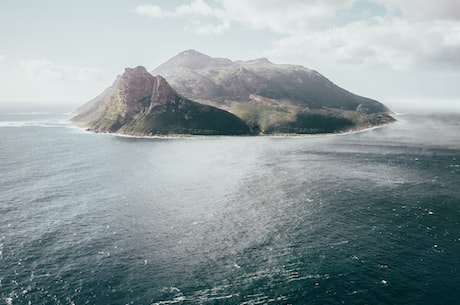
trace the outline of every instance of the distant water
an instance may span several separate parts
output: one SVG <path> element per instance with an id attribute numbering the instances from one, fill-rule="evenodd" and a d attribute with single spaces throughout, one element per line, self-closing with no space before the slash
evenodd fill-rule
<path id="1" fill-rule="evenodd" d="M 460 295 L 460 115 L 426 116 L 398 116 L 399 123 L 383 128 L 340 136 L 274 137 L 224 137 L 165 139 L 146 139 L 87 133 L 70 125 L 66 114 L 40 113 L 2 113 L 0 120 L 0 304 L 362 304 L 458 304 Z"/>

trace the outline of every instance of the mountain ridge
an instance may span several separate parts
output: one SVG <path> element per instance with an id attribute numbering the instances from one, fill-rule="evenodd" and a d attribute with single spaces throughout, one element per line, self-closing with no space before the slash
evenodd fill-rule
<path id="1" fill-rule="evenodd" d="M 264 58 L 245 61 L 234 61 L 224 58 L 214 58 L 191 49 L 180 53 L 151 71 L 154 75 L 163 75 L 168 81 L 179 93 L 192 99 L 201 101 L 206 100 L 208 90 L 206 83 L 212 82 L 215 87 L 219 88 L 218 95 L 213 96 L 213 100 L 218 102 L 225 100 L 240 102 L 245 102 L 252 93 L 274 99 L 284 98 L 298 104 L 315 108 L 331 107 L 338 108 L 343 107 L 349 110 L 354 110 L 360 105 L 368 106 L 371 112 L 381 112 L 390 111 L 384 105 L 374 100 L 356 95 L 336 85 L 318 72 L 299 65 L 281 64 L 275 64 Z M 192 81 L 189 86 L 187 81 Z M 340 98 L 341 102 L 335 101 Z M 239 90 L 234 88 L 239 86 Z"/>
<path id="2" fill-rule="evenodd" d="M 390 114 L 390 110 L 383 104 L 375 100 L 354 94 L 338 86 L 315 70 L 309 69 L 300 65 L 276 64 L 265 58 L 261 58 L 244 61 L 234 61 L 224 58 L 214 58 L 194 50 L 188 50 L 178 54 L 151 71 L 155 74 L 162 74 L 177 92 L 199 102 L 221 108 L 230 112 L 241 118 L 254 130 L 259 130 L 263 133 L 271 133 L 275 129 L 281 132 L 310 133 L 339 131 L 345 128 L 360 128 L 384 124 L 394 121 Z M 300 121 L 307 122 L 308 116 L 332 118 L 341 123 L 332 129 L 316 128 L 304 128 L 298 125 Z M 292 123 L 297 120 L 298 129 L 293 127 Z M 255 101 L 254 96 L 260 97 Z"/>

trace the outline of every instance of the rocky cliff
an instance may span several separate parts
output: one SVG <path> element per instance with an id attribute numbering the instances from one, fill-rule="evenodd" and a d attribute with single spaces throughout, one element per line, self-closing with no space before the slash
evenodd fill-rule
<path id="1" fill-rule="evenodd" d="M 72 120 L 97 132 L 111 132 L 137 135 L 176 134 L 211 135 L 240 135 L 249 133 L 248 127 L 241 119 L 230 113 L 212 106 L 199 104 L 184 97 L 176 92 L 163 77 L 150 74 L 145 68 L 140 66 L 133 69 L 127 68 L 123 74 L 117 78 L 115 82 L 100 95 L 78 109 Z"/>

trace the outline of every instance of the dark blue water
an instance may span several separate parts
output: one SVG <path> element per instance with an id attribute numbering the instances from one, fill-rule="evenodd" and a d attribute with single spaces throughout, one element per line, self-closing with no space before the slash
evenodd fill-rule
<path id="1" fill-rule="evenodd" d="M 460 115 L 400 116 L 398 124 L 365 132 L 338 136 L 298 137 L 226 137 L 167 139 L 142 139 L 87 133 L 68 124 L 66 115 L 43 113 L 10 114 L 0 115 L 0 304 L 335 304 L 459 304 L 460 293 Z"/>

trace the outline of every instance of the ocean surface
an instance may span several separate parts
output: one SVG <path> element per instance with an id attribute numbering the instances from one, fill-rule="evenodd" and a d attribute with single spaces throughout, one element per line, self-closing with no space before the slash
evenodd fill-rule
<path id="1" fill-rule="evenodd" d="M 343 135 L 284 137 L 229 137 L 139 138 L 89 133 L 68 123 L 69 114 L 49 113 L 4 113 L 0 117 L 0 304 L 295 304 L 460 304 L 460 115 L 397 115 L 399 122 L 387 127 Z"/>

